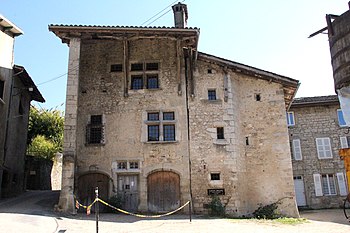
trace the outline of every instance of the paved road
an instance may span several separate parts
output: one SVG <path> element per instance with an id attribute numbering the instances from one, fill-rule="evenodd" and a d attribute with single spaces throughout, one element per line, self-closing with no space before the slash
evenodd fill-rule
<path id="1" fill-rule="evenodd" d="M 195 215 L 191 223 L 186 215 L 173 215 L 163 219 L 141 219 L 134 217 L 121 214 L 103 214 L 100 216 L 99 229 L 99 233 L 114 232 L 124 233 L 135 232 L 150 233 L 179 232 L 184 233 L 191 232 L 210 233 L 214 232 L 265 233 L 340 233 L 350 232 L 350 224 L 344 217 L 341 210 L 337 210 L 307 211 L 301 213 L 301 216 L 310 220 L 306 223 L 295 225 L 287 225 L 279 224 L 267 221 L 241 220 L 217 219 L 210 219 Z M 15 232 L 55 233 L 96 232 L 96 223 L 93 215 L 87 216 L 84 214 L 79 214 L 75 216 L 61 216 L 53 212 L 53 205 L 57 202 L 58 196 L 58 192 L 46 191 L 31 191 L 24 194 L 19 197 L 0 201 L 0 232 L 10 233 Z"/>

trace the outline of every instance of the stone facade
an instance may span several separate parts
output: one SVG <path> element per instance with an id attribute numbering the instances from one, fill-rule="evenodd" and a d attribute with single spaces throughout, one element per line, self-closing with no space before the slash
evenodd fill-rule
<path id="1" fill-rule="evenodd" d="M 228 214 L 235 216 L 250 215 L 260 204 L 269 204 L 281 200 L 280 211 L 289 216 L 298 216 L 294 195 L 289 144 L 285 113 L 296 91 L 299 82 L 289 78 L 203 53 L 197 51 L 199 30 L 195 28 L 148 28 L 50 25 L 49 29 L 70 46 L 69 71 L 78 71 L 68 77 L 67 92 L 67 103 L 65 121 L 63 179 L 59 208 L 73 212 L 71 199 L 73 190 L 81 202 L 88 203 L 94 198 L 94 190 L 97 185 L 103 199 L 119 194 L 124 199 L 123 208 L 134 211 L 167 212 L 191 200 L 194 213 L 207 213 L 212 194 L 218 194 Z"/>
<path id="2" fill-rule="evenodd" d="M 338 151 L 341 149 L 341 137 L 347 137 L 348 129 L 339 125 L 337 114 L 337 110 L 340 108 L 337 96 L 306 97 L 295 99 L 289 111 L 294 115 L 294 125 L 289 126 L 289 133 L 291 146 L 294 156 L 292 157 L 294 181 L 296 182 L 296 190 L 298 205 L 302 207 L 316 208 L 331 208 L 340 207 L 346 194 L 346 189 L 344 181 L 346 182 L 344 166 L 344 162 L 340 159 Z M 317 140 L 325 140 L 330 142 L 330 149 L 331 153 L 324 154 L 319 151 L 323 150 L 321 141 L 318 144 Z M 297 140 L 297 146 L 293 145 L 293 141 Z M 301 148 L 301 155 L 298 154 L 299 148 Z"/>

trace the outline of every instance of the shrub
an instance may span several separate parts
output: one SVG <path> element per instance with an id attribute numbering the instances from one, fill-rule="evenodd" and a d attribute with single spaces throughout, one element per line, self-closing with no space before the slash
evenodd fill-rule
<path id="1" fill-rule="evenodd" d="M 117 208 L 122 208 L 123 200 L 122 196 L 117 194 L 118 195 L 115 195 L 108 199 L 108 204 L 109 204 Z M 110 208 L 108 209 L 112 212 L 117 212 L 119 211 L 112 209 L 114 208 Z"/>
<path id="2" fill-rule="evenodd" d="M 271 204 L 263 206 L 262 204 L 259 204 L 259 208 L 253 212 L 253 216 L 258 219 L 275 219 L 281 217 L 281 215 L 277 210 L 279 202 L 276 202 Z"/>
<path id="3" fill-rule="evenodd" d="M 215 195 L 214 195 L 211 197 L 212 199 L 208 206 L 210 210 L 210 215 L 213 216 L 224 216 L 225 214 L 225 209 L 219 197 Z"/>

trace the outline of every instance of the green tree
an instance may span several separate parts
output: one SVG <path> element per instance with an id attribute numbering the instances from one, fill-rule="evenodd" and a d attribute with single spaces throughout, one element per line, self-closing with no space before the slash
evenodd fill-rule
<path id="1" fill-rule="evenodd" d="M 57 109 L 51 110 L 43 109 L 39 109 L 31 105 L 29 120 L 28 135 L 27 145 L 28 143 L 28 153 L 35 156 L 43 157 L 51 160 L 56 152 L 61 152 L 63 144 L 63 130 L 64 122 L 63 113 Z"/>

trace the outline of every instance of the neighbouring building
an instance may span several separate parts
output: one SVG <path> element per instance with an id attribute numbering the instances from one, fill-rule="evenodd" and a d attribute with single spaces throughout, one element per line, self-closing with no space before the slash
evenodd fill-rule
<path id="1" fill-rule="evenodd" d="M 336 95 L 329 96 L 307 97 L 294 99 L 290 109 L 287 113 L 290 140 L 292 151 L 292 156 L 293 172 L 297 204 L 299 207 L 316 208 L 332 208 L 342 206 L 344 197 L 347 195 L 347 184 L 344 166 L 344 162 L 340 159 L 338 151 L 342 148 L 348 148 L 350 144 L 350 138 L 349 129 L 345 123 L 338 99 Z"/>
<path id="2" fill-rule="evenodd" d="M 176 27 L 138 27 L 50 25 L 48 29 L 69 46 L 69 60 L 65 117 L 62 190 L 58 207 L 65 211 L 74 212 L 73 192 L 82 203 L 90 203 L 94 198 L 94 189 L 98 185 L 101 198 L 105 199 L 118 194 L 124 199 L 123 208 L 133 211 L 165 212 L 175 209 L 191 199 L 194 213 L 206 213 L 212 195 L 218 195 L 225 207 L 227 214 L 238 216 L 251 214 L 261 204 L 266 205 L 280 200 L 280 212 L 290 216 L 298 216 L 295 199 L 288 131 L 285 115 L 296 92 L 299 82 L 290 78 L 197 51 L 200 29 L 186 27 L 188 14 L 186 5 L 180 3 L 173 6 Z"/>
<path id="3" fill-rule="evenodd" d="M 25 190 L 24 173 L 26 147 L 30 102 L 34 100 L 41 102 L 45 101 L 26 70 L 22 66 L 14 65 L 14 60 L 13 53 L 15 37 L 23 34 L 22 31 L 7 19 L 0 15 L 0 105 L 0 181 L 1 185 L 0 190 L 1 197 L 15 196 Z"/>

